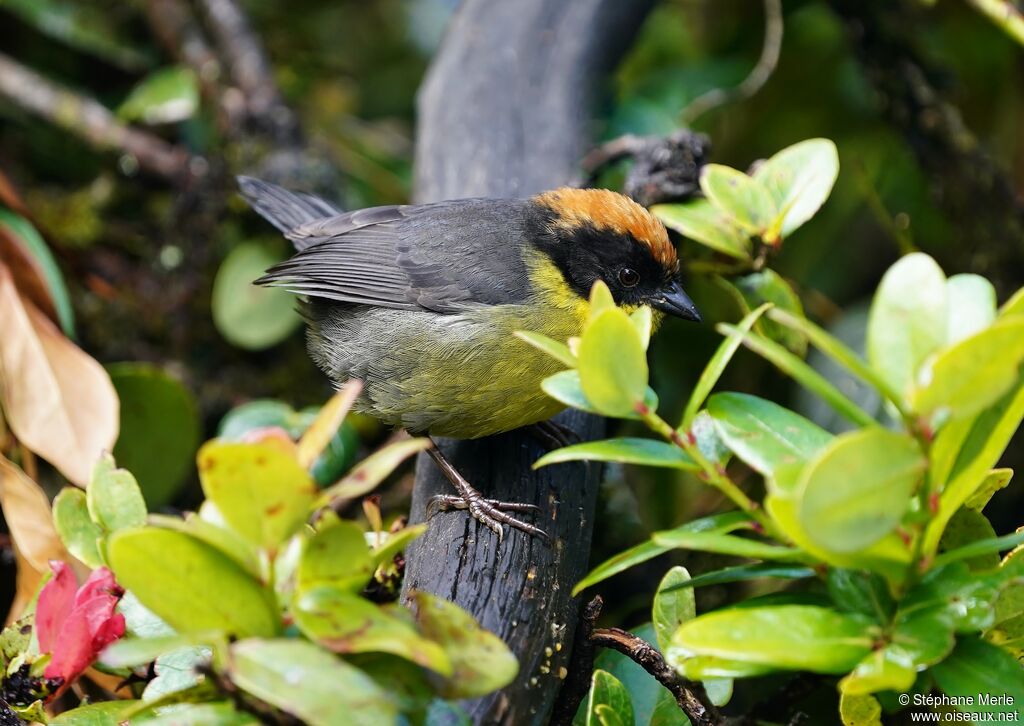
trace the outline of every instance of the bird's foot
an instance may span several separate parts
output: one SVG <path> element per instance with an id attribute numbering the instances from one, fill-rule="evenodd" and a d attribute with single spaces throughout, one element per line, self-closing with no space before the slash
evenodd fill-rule
<path id="1" fill-rule="evenodd" d="M 459 494 L 452 495 L 437 495 L 431 498 L 426 513 L 429 520 L 437 511 L 467 510 L 472 517 L 493 531 L 501 544 L 504 534 L 504 524 L 530 535 L 538 537 L 546 542 L 550 542 L 550 537 L 544 530 L 514 517 L 507 513 L 539 512 L 537 505 L 487 499 L 466 480 L 444 456 L 435 445 L 427 451 Z"/>
<path id="2" fill-rule="evenodd" d="M 579 434 L 570 428 L 551 420 L 547 420 L 532 424 L 526 427 L 527 432 L 549 451 L 579 443 L 583 441 Z"/>

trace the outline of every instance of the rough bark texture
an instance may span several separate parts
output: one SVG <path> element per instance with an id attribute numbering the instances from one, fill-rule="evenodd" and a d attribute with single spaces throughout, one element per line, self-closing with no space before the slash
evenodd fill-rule
<path id="1" fill-rule="evenodd" d="M 651 0 L 515 0 L 467 0 L 456 14 L 420 93 L 416 169 L 418 201 L 475 196 L 520 197 L 568 183 L 578 175 L 579 161 L 591 143 L 590 122 L 598 92 L 650 8 Z M 509 644 L 520 660 L 520 674 L 503 692 L 464 704 L 474 723 L 523 725 L 545 723 L 565 673 L 580 605 L 569 593 L 587 567 L 599 472 L 597 466 L 562 465 L 535 472 L 530 467 L 542 450 L 525 432 L 514 432 L 485 440 L 440 442 L 442 450 L 464 475 L 489 497 L 538 504 L 542 513 L 534 520 L 555 538 L 552 546 L 512 530 L 500 546 L 494 535 L 461 512 L 439 513 L 409 555 L 405 587 L 437 593 L 465 607 Z M 427 456 L 418 462 L 412 517 L 421 522 L 430 496 L 450 492 L 450 486 Z M 604 427 L 600 419 L 567 412 L 557 419 L 586 439 L 600 436 Z"/>

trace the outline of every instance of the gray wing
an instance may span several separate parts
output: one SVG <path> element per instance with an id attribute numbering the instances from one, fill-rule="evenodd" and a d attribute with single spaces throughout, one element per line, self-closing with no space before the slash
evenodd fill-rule
<path id="1" fill-rule="evenodd" d="M 282 287 L 296 293 L 328 300 L 410 310 L 424 309 L 443 313 L 456 312 L 474 304 L 499 304 L 524 301 L 527 293 L 527 272 L 522 257 L 525 200 L 465 199 L 432 204 L 378 207 L 306 221 L 285 232 L 299 250 L 292 258 L 271 268 L 257 283 Z"/>

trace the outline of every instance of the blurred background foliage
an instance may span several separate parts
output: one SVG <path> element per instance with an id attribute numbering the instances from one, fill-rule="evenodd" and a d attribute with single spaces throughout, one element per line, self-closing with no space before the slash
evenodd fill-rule
<path id="1" fill-rule="evenodd" d="M 206 92 L 211 79 L 182 68 L 159 37 L 158 2 L 99 0 L 0 0 L 0 52 L 22 66 L 99 101 L 122 118 L 186 150 L 206 182 L 179 185 L 144 170 L 129 156 L 96 150 L 72 130 L 39 120 L 20 103 L 0 96 L 0 171 L 51 248 L 70 292 L 77 343 L 109 369 L 123 406 L 117 461 L 136 473 L 154 508 L 194 505 L 199 495 L 192 462 L 198 442 L 211 437 L 229 410 L 252 399 L 278 399 L 296 410 L 326 399 L 330 387 L 307 358 L 293 301 L 284 293 L 252 288 L 246 282 L 288 252 L 285 241 L 247 210 L 232 190 L 231 174 L 260 170 L 274 135 L 239 133 L 222 119 L 233 97 Z M 948 204 L 908 133 L 869 74 L 857 25 L 844 2 L 785 0 L 782 56 L 767 83 L 755 96 L 708 111 L 693 126 L 712 138 L 712 160 L 740 168 L 802 138 L 831 137 L 840 149 L 841 173 L 830 199 L 818 215 L 787 242 L 775 269 L 795 282 L 809 315 L 830 326 L 862 311 L 882 272 L 903 252 L 916 247 L 936 256 L 948 272 L 978 271 L 997 258 L 1002 295 L 1024 283 L 1024 240 L 1012 249 L 997 249 L 966 234 L 972 225 Z M 350 208 L 406 201 L 410 197 L 416 91 L 456 0 L 265 0 L 245 3 L 253 28 L 265 47 L 282 97 L 321 163 L 340 172 L 303 181 Z M 761 7 L 746 0 L 662 0 L 653 11 L 627 60 L 612 78 L 595 122 L 598 139 L 626 134 L 666 134 L 679 127 L 681 110 L 702 92 L 739 83 L 759 58 L 765 28 Z M 945 0 L 931 7 L 908 2 L 904 39 L 933 71 L 927 82 L 942 91 L 1015 189 L 1024 186 L 1024 51 L 1010 36 L 962 2 Z M 612 468 L 608 472 L 593 563 L 661 529 L 712 510 L 718 503 L 681 473 Z M 652 345 L 652 386 L 661 393 L 663 416 L 673 419 L 718 340 L 713 328 L 669 321 Z M 784 379 L 755 356 L 741 352 L 721 383 L 724 389 L 755 392 L 817 416 Z M 645 610 L 666 561 L 625 573 L 604 615 L 622 625 Z M 708 320 L 737 320 L 740 310 L 710 279 L 695 277 L 688 286 Z M 404 511 L 410 483 L 406 475 L 383 492 L 392 516 Z M 363 447 L 374 445 L 383 434 L 366 421 L 356 424 Z M 7 557 L 0 600 L 13 597 L 13 563 Z M 621 186 L 621 169 L 610 169 L 601 181 Z M 699 597 L 721 599 L 725 594 L 708 587 Z M 57 485 L 43 468 L 43 484 Z"/>

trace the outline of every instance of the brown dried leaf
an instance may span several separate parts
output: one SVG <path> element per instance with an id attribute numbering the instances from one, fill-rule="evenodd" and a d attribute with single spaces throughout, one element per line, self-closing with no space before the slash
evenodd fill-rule
<path id="1" fill-rule="evenodd" d="M 53 321 L 58 322 L 56 310 L 41 267 L 38 261 L 29 251 L 21 240 L 7 228 L 0 224 L 0 264 L 7 265 L 22 296 L 34 304 Z"/>
<path id="2" fill-rule="evenodd" d="M 53 323 L 31 303 L 20 296 L 8 269 L 0 263 L 0 320 L 4 321 L 0 335 L 0 396 L 9 428 L 24 445 L 44 458 L 75 484 L 85 487 L 93 465 L 103 451 L 111 450 L 117 438 L 119 423 L 119 402 L 108 375 L 102 366 L 67 339 Z"/>

